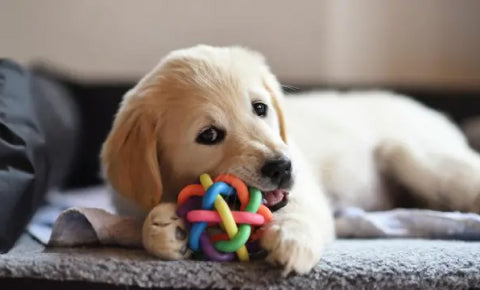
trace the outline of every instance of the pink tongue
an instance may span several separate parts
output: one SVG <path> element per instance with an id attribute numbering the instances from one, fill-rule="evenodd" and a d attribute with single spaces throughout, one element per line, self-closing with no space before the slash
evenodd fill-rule
<path id="1" fill-rule="evenodd" d="M 273 191 L 264 193 L 264 197 L 266 201 L 265 205 L 269 207 L 276 205 L 278 203 L 283 200 L 284 196 L 284 192 L 281 190 L 275 190 Z"/>

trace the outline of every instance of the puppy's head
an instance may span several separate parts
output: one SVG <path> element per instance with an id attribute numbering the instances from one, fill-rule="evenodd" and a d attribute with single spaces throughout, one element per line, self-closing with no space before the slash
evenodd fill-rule
<path id="1" fill-rule="evenodd" d="M 244 180 L 248 185 L 258 187 L 263 193 L 268 206 L 274 206 L 284 201 L 293 181 L 291 161 L 289 155 L 282 112 L 280 106 L 282 95 L 280 85 L 259 54 L 239 47 L 219 48 L 204 46 L 197 46 L 192 48 L 172 52 L 131 90 L 125 96 L 115 120 L 113 127 L 102 149 L 101 158 L 107 178 L 117 192 L 147 209 L 152 208 L 162 200 L 173 201 L 181 188 L 198 180 L 199 174 L 208 173 L 213 176 L 223 173 L 231 173 Z"/>

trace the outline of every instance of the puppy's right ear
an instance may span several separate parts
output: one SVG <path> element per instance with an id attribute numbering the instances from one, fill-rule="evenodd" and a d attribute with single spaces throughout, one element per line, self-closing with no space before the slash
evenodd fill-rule
<path id="1" fill-rule="evenodd" d="M 162 184 L 157 149 L 157 132 L 158 125 L 153 113 L 148 111 L 152 110 L 137 100 L 130 98 L 126 98 L 117 115 L 114 122 L 113 127 L 102 148 L 101 157 L 104 172 L 110 183 L 116 192 L 136 203 L 144 209 L 149 210 L 159 204 L 162 194 Z"/>

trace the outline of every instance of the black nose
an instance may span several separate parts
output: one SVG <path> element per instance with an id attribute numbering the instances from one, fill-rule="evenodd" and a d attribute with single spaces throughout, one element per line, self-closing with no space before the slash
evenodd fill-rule
<path id="1" fill-rule="evenodd" d="M 286 158 L 277 159 L 267 160 L 261 169 L 261 172 L 264 177 L 270 178 L 271 182 L 280 186 L 281 187 L 288 184 L 291 179 L 291 174 L 292 168 L 290 160 Z"/>

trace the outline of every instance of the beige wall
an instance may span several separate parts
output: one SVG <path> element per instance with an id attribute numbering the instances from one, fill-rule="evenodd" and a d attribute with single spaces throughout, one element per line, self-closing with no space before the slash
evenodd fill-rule
<path id="1" fill-rule="evenodd" d="M 25 63 L 40 59 L 48 60 L 60 68 L 66 68 L 84 78 L 136 78 L 146 72 L 168 51 L 200 43 L 219 45 L 241 44 L 259 50 L 266 55 L 273 69 L 283 81 L 296 84 L 397 84 L 472 87 L 480 87 L 480 1 L 449 0 L 397 1 L 374 0 L 354 1 L 340 0 L 332 1 L 253 1 L 238 1 L 210 0 L 206 1 L 102 0 L 95 1 L 53 0 L 34 1 L 30 0 L 0 0 L 0 56 L 7 56 Z"/>

